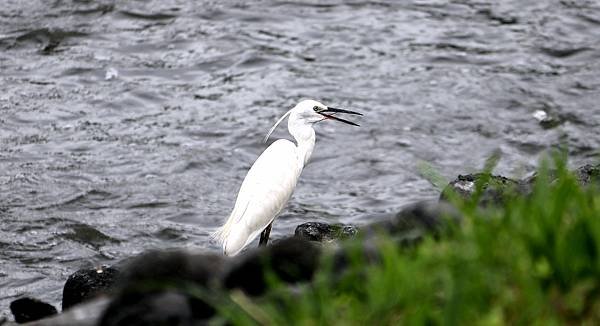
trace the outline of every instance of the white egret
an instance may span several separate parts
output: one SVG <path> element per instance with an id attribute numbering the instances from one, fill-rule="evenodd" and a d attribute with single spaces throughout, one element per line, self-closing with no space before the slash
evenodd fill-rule
<path id="1" fill-rule="evenodd" d="M 319 102 L 312 100 L 304 100 L 288 111 L 279 119 L 269 131 L 264 140 L 265 143 L 271 134 L 280 123 L 288 116 L 288 131 L 294 138 L 297 144 L 285 139 L 280 139 L 271 144 L 258 158 L 248 172 L 241 186 L 233 209 L 225 224 L 214 233 L 214 237 L 222 244 L 224 254 L 232 256 L 237 254 L 257 237 L 261 233 L 259 245 L 266 245 L 273 221 L 285 206 L 291 196 L 301 172 L 311 156 L 316 140 L 313 124 L 327 119 L 331 119 L 357 126 L 358 124 L 333 116 L 339 113 L 362 115 L 361 113 L 328 107 Z"/>

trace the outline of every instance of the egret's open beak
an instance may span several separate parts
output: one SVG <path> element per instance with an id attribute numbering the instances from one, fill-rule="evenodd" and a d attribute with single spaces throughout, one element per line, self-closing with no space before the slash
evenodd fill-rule
<path id="1" fill-rule="evenodd" d="M 329 107 L 328 106 L 325 110 L 318 112 L 318 113 L 322 115 L 328 119 L 331 119 L 339 121 L 348 124 L 356 126 L 360 126 L 359 125 L 353 122 L 334 116 L 334 115 L 338 113 L 342 113 L 358 115 L 362 116 L 362 114 L 361 113 L 348 110 L 340 109 Z"/>

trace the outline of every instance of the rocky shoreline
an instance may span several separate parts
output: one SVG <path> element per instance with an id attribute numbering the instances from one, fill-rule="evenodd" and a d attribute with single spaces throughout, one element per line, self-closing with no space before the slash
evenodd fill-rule
<path id="1" fill-rule="evenodd" d="M 383 232 L 387 234 L 400 245 L 414 245 L 427 234 L 435 234 L 446 224 L 460 221 L 461 215 L 448 201 L 457 196 L 467 199 L 476 195 L 480 205 L 500 205 L 513 196 L 526 196 L 531 192 L 536 176 L 520 180 L 514 180 L 500 176 L 480 173 L 460 176 L 448 184 L 437 201 L 418 202 L 405 207 L 398 213 L 382 221 L 360 227 L 349 225 L 314 222 L 303 223 L 296 228 L 294 236 L 277 241 L 269 246 L 249 250 L 238 256 L 230 258 L 211 253 L 183 251 L 150 251 L 117 265 L 76 271 L 67 280 L 64 287 L 61 314 L 53 306 L 33 298 L 20 298 L 11 303 L 10 308 L 16 323 L 27 323 L 31 325 L 105 325 L 194 324 L 206 322 L 216 314 L 215 306 L 224 300 L 222 294 L 228 291 L 239 290 L 252 297 L 263 295 L 268 286 L 267 270 L 276 275 L 282 282 L 291 285 L 301 282 L 309 282 L 318 268 L 323 254 L 334 256 L 334 268 L 342 271 L 348 267 L 348 250 L 344 245 L 330 246 L 322 243 L 342 243 L 346 239 L 358 237 L 362 239 L 362 249 L 367 261 L 375 261 L 379 258 L 373 244 L 375 237 Z M 581 185 L 600 184 L 600 164 L 581 166 L 574 173 Z M 0 320 L 0 325 L 14 325 L 12 321 Z"/>

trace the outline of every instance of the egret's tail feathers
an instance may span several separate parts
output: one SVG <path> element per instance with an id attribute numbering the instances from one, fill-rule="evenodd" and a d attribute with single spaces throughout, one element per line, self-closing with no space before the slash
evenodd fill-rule
<path id="1" fill-rule="evenodd" d="M 212 241 L 216 241 L 218 244 L 223 245 L 231 232 L 232 220 L 229 218 L 224 225 L 220 227 L 211 234 L 210 238 Z"/>
<path id="2" fill-rule="evenodd" d="M 219 243 L 222 247 L 224 255 L 228 256 L 232 256 L 236 255 L 244 249 L 247 245 L 253 238 L 250 238 L 247 230 L 235 224 L 234 219 L 230 218 L 224 225 L 211 234 L 211 239 Z"/>
<path id="3" fill-rule="evenodd" d="M 209 238 L 211 242 L 215 242 L 219 244 L 222 244 L 222 242 L 224 231 L 223 227 L 224 226 L 220 227 L 216 230 L 210 234 Z"/>
<path id="4" fill-rule="evenodd" d="M 235 228 L 230 234 L 223 244 L 223 253 L 227 256 L 234 256 L 241 252 L 246 246 L 248 242 L 248 232 L 239 228 Z"/>

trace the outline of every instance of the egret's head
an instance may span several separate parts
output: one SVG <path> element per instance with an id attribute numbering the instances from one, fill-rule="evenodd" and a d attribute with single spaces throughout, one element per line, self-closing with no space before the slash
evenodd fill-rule
<path id="1" fill-rule="evenodd" d="M 357 112 L 329 107 L 315 100 L 303 100 L 281 117 L 270 130 L 264 140 L 266 142 L 270 135 L 279 124 L 286 116 L 290 115 L 290 121 L 294 120 L 297 121 L 312 124 L 329 119 L 336 120 L 350 125 L 359 126 L 359 125 L 353 122 L 340 118 L 334 115 L 341 113 L 357 115 L 363 115 Z"/>
<path id="2" fill-rule="evenodd" d="M 305 122 L 311 123 L 315 123 L 323 120 L 325 117 L 317 113 L 325 110 L 328 108 L 323 104 L 314 100 L 303 100 L 296 105 L 291 111 L 290 115 L 290 119 L 296 119 L 301 120 Z"/>
<path id="3" fill-rule="evenodd" d="M 318 101 L 312 100 L 304 100 L 299 103 L 291 110 L 290 117 L 291 118 L 299 119 L 309 123 L 314 123 L 329 119 L 335 120 L 355 126 L 360 126 L 353 122 L 333 116 L 339 113 L 342 113 L 358 115 L 363 115 L 360 113 L 352 111 L 328 107 Z"/>

